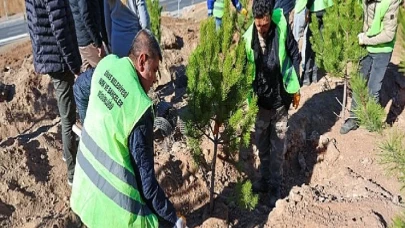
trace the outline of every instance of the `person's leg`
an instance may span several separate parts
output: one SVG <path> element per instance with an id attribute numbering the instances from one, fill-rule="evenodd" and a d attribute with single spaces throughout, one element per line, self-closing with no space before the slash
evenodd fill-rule
<path id="1" fill-rule="evenodd" d="M 379 53 L 377 54 L 370 54 L 371 58 L 373 59 L 371 67 L 370 74 L 368 82 L 368 87 L 370 96 L 374 98 L 377 102 L 379 102 L 379 97 L 383 79 L 390 60 L 391 58 L 392 53 Z"/>
<path id="2" fill-rule="evenodd" d="M 306 29 L 306 33 L 305 40 L 306 38 L 305 47 L 305 56 L 304 67 L 304 71 L 302 75 L 302 84 L 304 85 L 308 85 L 310 84 L 310 80 L 313 73 L 314 61 L 315 60 L 314 57 L 315 57 L 314 53 L 312 49 L 312 46 L 310 42 L 310 38 L 312 35 L 311 29 L 310 29 L 308 25 Z"/>
<path id="3" fill-rule="evenodd" d="M 350 111 L 350 116 L 341 127 L 340 132 L 341 134 L 345 134 L 352 130 L 356 130 L 358 127 L 357 119 L 354 111 L 357 109 L 357 103 L 355 98 L 355 94 L 353 93 L 352 97 L 352 101 Z M 370 71 L 373 60 L 370 55 L 368 55 L 362 59 L 360 63 L 360 75 L 367 80 L 369 76 L 368 76 Z"/>
<path id="4" fill-rule="evenodd" d="M 271 111 L 259 107 L 259 109 L 255 126 L 255 136 L 256 146 L 259 152 L 260 165 L 260 169 L 261 179 L 253 184 L 253 190 L 256 192 L 264 192 L 268 191 L 268 183 L 270 176 L 269 168 L 270 164 L 270 119 Z"/>
<path id="5" fill-rule="evenodd" d="M 305 29 L 306 23 L 305 19 L 306 15 L 306 11 L 305 9 L 298 13 L 295 13 L 294 17 L 293 28 L 293 34 L 296 41 L 298 42 L 299 40 L 303 35 L 303 33 Z"/>
<path id="6" fill-rule="evenodd" d="M 403 111 L 405 107 L 405 88 L 399 88 L 398 92 L 392 100 L 392 102 L 387 118 L 385 122 L 391 126 L 392 126 L 395 121 L 396 121 L 398 117 Z"/>
<path id="7" fill-rule="evenodd" d="M 287 109 L 283 106 L 276 110 L 275 114 L 272 117 L 272 121 L 270 127 L 270 142 L 271 146 L 270 153 L 270 178 L 269 182 L 270 188 L 270 205 L 274 207 L 277 200 L 281 197 L 280 193 L 283 176 L 282 175 L 282 170 L 284 161 L 284 157 L 286 152 L 287 146 L 288 115 Z"/>
<path id="8" fill-rule="evenodd" d="M 71 72 L 66 72 L 62 73 L 54 73 L 50 74 L 54 85 L 59 112 L 61 117 L 62 135 L 63 151 L 63 155 L 66 160 L 67 167 L 68 171 L 68 181 L 72 184 L 73 179 L 76 156 L 77 150 L 76 137 L 72 129 L 73 124 L 75 124 L 76 118 L 76 109 L 73 92 L 74 76 Z"/>
<path id="9" fill-rule="evenodd" d="M 215 21 L 216 25 L 216 29 L 217 31 L 220 30 L 220 29 L 222 25 L 222 18 L 217 18 L 216 16 Z"/>

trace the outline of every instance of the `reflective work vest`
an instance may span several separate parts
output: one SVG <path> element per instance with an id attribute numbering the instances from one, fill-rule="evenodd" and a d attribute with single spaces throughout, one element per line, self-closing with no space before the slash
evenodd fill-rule
<path id="1" fill-rule="evenodd" d="M 290 94 L 294 94 L 299 91 L 300 87 L 298 76 L 291 61 L 286 52 L 287 26 L 287 22 L 283 14 L 283 10 L 279 8 L 273 10 L 272 17 L 272 21 L 277 25 L 278 43 L 279 46 L 278 51 L 279 63 L 283 81 L 283 85 L 286 92 Z M 254 51 L 251 47 L 253 36 L 253 30 L 254 22 L 248 29 L 243 36 L 246 43 L 245 49 L 246 47 L 247 58 L 250 63 L 255 63 L 254 55 Z M 255 77 L 255 75 L 252 76 Z"/>
<path id="2" fill-rule="evenodd" d="M 295 5 L 294 12 L 295 10 L 295 14 L 299 13 L 306 8 L 307 0 L 297 0 Z"/>
<path id="3" fill-rule="evenodd" d="M 151 100 L 144 91 L 139 81 L 136 71 L 128 57 L 119 59 L 116 55 L 109 55 L 100 61 L 93 75 L 88 108 L 77 156 L 72 192 L 70 201 L 72 210 L 79 216 L 85 225 L 91 228 L 108 227 L 158 227 L 158 219 L 145 204 L 139 193 L 134 170 L 131 162 L 128 144 L 128 138 L 135 125 L 152 104 Z"/>
<path id="4" fill-rule="evenodd" d="M 224 4 L 225 4 L 224 0 L 216 0 L 214 3 L 213 16 L 217 18 L 222 18 L 224 13 Z"/>
<path id="5" fill-rule="evenodd" d="M 317 12 L 325 9 L 329 7 L 333 6 L 333 0 L 314 0 L 314 2 L 310 8 L 310 12 Z"/>
<path id="6" fill-rule="evenodd" d="M 371 27 L 367 30 L 366 34 L 368 37 L 372 37 L 377 35 L 380 34 L 383 30 L 383 23 L 384 17 L 389 8 L 391 0 L 383 0 L 380 2 L 375 3 L 377 4 L 375 10 L 374 18 L 372 22 Z M 368 52 L 373 53 L 387 53 L 392 52 L 394 47 L 395 41 L 395 36 L 394 38 L 391 42 L 383 43 L 385 44 L 372 45 L 368 45 L 367 48 Z"/>

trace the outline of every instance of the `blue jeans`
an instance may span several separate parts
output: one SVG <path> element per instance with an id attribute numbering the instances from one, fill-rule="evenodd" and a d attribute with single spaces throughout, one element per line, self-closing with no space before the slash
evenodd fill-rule
<path id="1" fill-rule="evenodd" d="M 215 20 L 216 28 L 217 32 L 220 28 L 222 24 L 222 18 L 217 18 L 216 16 Z"/>
<path id="2" fill-rule="evenodd" d="M 380 98 L 380 92 L 385 73 L 391 58 L 392 52 L 388 53 L 370 53 L 362 59 L 360 63 L 361 67 L 360 72 L 363 78 L 367 81 L 367 85 L 369 92 L 370 96 L 374 98 L 378 103 Z M 356 101 L 353 99 L 352 101 L 351 110 L 356 110 L 357 105 Z M 351 116 L 354 117 L 354 113 L 351 111 Z"/>

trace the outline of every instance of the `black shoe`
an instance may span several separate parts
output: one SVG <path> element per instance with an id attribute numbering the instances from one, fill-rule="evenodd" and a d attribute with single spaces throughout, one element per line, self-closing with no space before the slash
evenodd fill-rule
<path id="1" fill-rule="evenodd" d="M 252 187 L 252 191 L 256 193 L 263 192 L 268 192 L 269 190 L 269 185 L 267 181 L 268 180 L 266 180 L 262 178 L 261 179 L 253 183 Z"/>
<path id="2" fill-rule="evenodd" d="M 276 203 L 281 197 L 281 192 L 280 187 L 274 187 L 276 188 L 271 188 L 270 193 L 270 207 L 273 208 L 275 207 Z"/>
<path id="3" fill-rule="evenodd" d="M 340 130 L 340 134 L 346 134 L 350 131 L 352 130 L 356 130 L 358 127 L 358 125 L 356 119 L 352 118 L 348 118 L 350 119 L 347 119 L 345 123 L 342 126 Z"/>

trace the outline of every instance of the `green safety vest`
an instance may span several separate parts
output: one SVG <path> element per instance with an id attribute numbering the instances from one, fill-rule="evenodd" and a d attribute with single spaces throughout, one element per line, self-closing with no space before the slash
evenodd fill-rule
<path id="1" fill-rule="evenodd" d="M 128 146 L 128 138 L 134 127 L 141 117 L 152 106 L 152 101 L 143 90 L 131 60 L 127 57 L 121 59 L 114 55 L 109 55 L 100 61 L 92 77 L 91 89 L 86 118 L 78 151 L 71 197 L 70 201 L 72 210 L 79 216 L 84 224 L 90 228 L 109 227 L 158 227 L 158 219 L 145 204 L 139 192 L 133 167 L 131 163 L 130 154 Z"/>
<path id="2" fill-rule="evenodd" d="M 391 0 L 382 0 L 381 2 L 377 2 L 377 4 L 375 10 L 374 18 L 372 22 L 371 26 L 366 33 L 367 37 L 372 37 L 377 35 L 381 33 L 383 30 L 383 20 L 385 15 L 389 8 Z M 395 42 L 395 38 L 391 41 L 383 44 L 373 45 L 368 45 L 367 48 L 368 52 L 373 53 L 387 53 L 392 52 L 394 47 Z"/>
<path id="3" fill-rule="evenodd" d="M 277 25 L 278 42 L 279 46 L 278 55 L 280 63 L 280 68 L 282 76 L 284 89 L 290 94 L 294 94 L 298 92 L 300 88 L 300 85 L 298 77 L 290 58 L 288 56 L 286 52 L 287 26 L 287 22 L 283 14 L 283 10 L 279 8 L 273 10 L 272 17 L 272 21 Z M 251 47 L 253 36 L 253 30 L 254 22 L 248 29 L 243 36 L 246 43 L 246 49 L 247 57 L 248 61 L 254 64 L 255 62 L 253 49 Z M 255 77 L 255 75 L 252 76 Z"/>
<path id="4" fill-rule="evenodd" d="M 224 7 L 225 3 L 224 0 L 216 0 L 214 3 L 213 16 L 217 18 L 222 18 L 224 13 Z"/>
<path id="5" fill-rule="evenodd" d="M 314 2 L 310 8 L 310 12 L 317 12 L 325 9 L 329 7 L 333 6 L 333 0 L 314 0 Z"/>
<path id="6" fill-rule="evenodd" d="M 294 12 L 295 10 L 295 14 L 299 13 L 306 8 L 307 2 L 307 0 L 297 0 L 295 5 Z"/>

